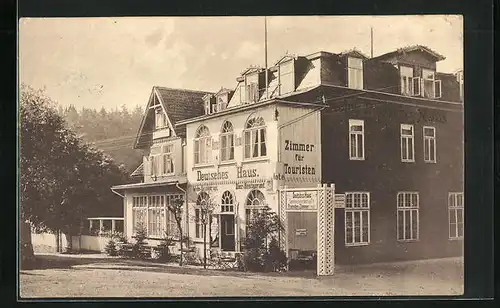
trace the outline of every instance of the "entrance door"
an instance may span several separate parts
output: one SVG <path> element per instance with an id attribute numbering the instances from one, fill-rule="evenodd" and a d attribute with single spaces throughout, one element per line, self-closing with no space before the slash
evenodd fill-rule
<path id="1" fill-rule="evenodd" d="M 228 215 L 221 214 L 221 249 L 224 251 L 235 251 L 235 240 L 234 215 L 232 214 L 226 214 Z"/>

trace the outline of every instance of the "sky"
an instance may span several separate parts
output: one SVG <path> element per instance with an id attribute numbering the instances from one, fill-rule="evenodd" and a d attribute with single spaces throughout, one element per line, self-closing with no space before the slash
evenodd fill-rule
<path id="1" fill-rule="evenodd" d="M 47 95 L 63 106 L 73 105 L 79 109 L 83 107 L 112 109 L 124 105 L 130 108 L 146 105 L 153 85 L 215 92 L 222 87 L 234 89 L 238 75 L 250 65 L 265 66 L 264 17 L 120 17 L 116 18 L 22 18 L 19 24 L 19 82 L 43 89 Z M 370 56 L 370 28 L 373 27 L 373 55 L 377 56 L 404 46 L 419 44 L 427 46 L 447 58 L 437 63 L 437 71 L 452 72 L 463 67 L 463 18 L 456 15 L 413 15 L 413 16 L 279 16 L 267 17 L 268 44 L 268 64 L 272 65 L 287 53 L 305 55 L 320 51 L 325 51 L 338 53 L 355 47 L 366 55 Z"/>

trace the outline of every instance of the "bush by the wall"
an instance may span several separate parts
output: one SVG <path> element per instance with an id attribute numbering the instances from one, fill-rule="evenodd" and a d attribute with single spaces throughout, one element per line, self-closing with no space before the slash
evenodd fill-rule
<path id="1" fill-rule="evenodd" d="M 172 238 L 167 235 L 165 235 L 165 236 L 162 240 L 158 246 L 157 250 L 158 254 L 158 260 L 165 262 L 168 262 L 172 260 L 172 255 L 170 251 L 170 247 L 174 242 L 173 238 Z"/>
<path id="2" fill-rule="evenodd" d="M 146 251 L 146 243 L 147 231 L 144 225 L 140 224 L 142 225 L 139 225 L 136 231 L 135 242 L 132 247 L 132 254 L 134 258 L 143 259 L 147 259 L 148 255 Z"/>
<path id="3" fill-rule="evenodd" d="M 105 247 L 105 251 L 107 255 L 112 256 L 117 256 L 118 254 L 118 252 L 115 241 L 112 239 L 110 239 L 107 243 Z"/>

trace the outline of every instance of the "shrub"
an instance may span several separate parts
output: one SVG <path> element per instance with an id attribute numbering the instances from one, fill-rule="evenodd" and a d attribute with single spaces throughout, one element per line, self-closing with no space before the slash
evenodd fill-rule
<path id="1" fill-rule="evenodd" d="M 147 258 L 146 248 L 146 244 L 145 240 L 147 236 L 147 231 L 144 225 L 140 224 L 142 225 L 139 225 L 136 231 L 135 242 L 132 248 L 132 254 L 134 258 L 145 259 Z"/>
<path id="2" fill-rule="evenodd" d="M 167 235 L 166 234 L 158 246 L 158 260 L 165 262 L 167 262 L 171 261 L 172 257 L 169 247 L 174 243 L 173 239 Z"/>
<path id="3" fill-rule="evenodd" d="M 112 256 L 117 256 L 118 254 L 118 252 L 115 241 L 112 239 L 110 239 L 107 243 L 105 247 L 105 251 L 107 255 Z"/>
<path id="4" fill-rule="evenodd" d="M 270 242 L 268 250 L 265 256 L 266 269 L 270 271 L 282 271 L 286 270 L 287 266 L 287 258 L 285 253 L 279 246 L 278 241 L 273 237 Z"/>
<path id="5" fill-rule="evenodd" d="M 287 261 L 285 253 L 281 250 L 275 237 L 277 232 L 284 230 L 279 218 L 275 213 L 271 211 L 269 207 L 267 207 L 253 217 L 248 226 L 247 236 L 244 242 L 245 246 L 245 250 L 241 262 L 244 263 L 240 266 L 243 270 L 256 271 L 280 271 L 286 269 Z M 268 243 L 268 238 L 271 241 Z"/>

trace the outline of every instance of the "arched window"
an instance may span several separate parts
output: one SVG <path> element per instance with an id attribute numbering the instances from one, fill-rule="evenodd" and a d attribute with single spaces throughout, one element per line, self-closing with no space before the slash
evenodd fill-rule
<path id="1" fill-rule="evenodd" d="M 232 193 L 228 191 L 225 191 L 222 196 L 221 205 L 221 212 L 234 212 L 234 198 Z"/>
<path id="2" fill-rule="evenodd" d="M 266 128 L 265 123 L 262 117 L 250 117 L 245 126 L 244 135 L 244 158 L 247 159 L 262 157 L 264 157 L 267 155 L 266 140 Z"/>
<path id="3" fill-rule="evenodd" d="M 245 215 L 246 225 L 248 225 L 253 218 L 266 204 L 264 195 L 261 191 L 257 190 L 252 190 L 248 195 L 246 200 L 245 207 Z"/>
<path id="4" fill-rule="evenodd" d="M 197 198 L 196 204 L 198 208 L 195 208 L 195 238 L 202 238 L 203 236 L 203 225 L 202 221 L 203 219 L 202 215 L 206 214 L 202 212 L 204 208 L 205 211 L 207 208 L 207 204 L 209 201 L 209 197 L 208 193 L 204 192 L 200 192 Z"/>
<path id="5" fill-rule="evenodd" d="M 211 138 L 209 130 L 206 126 L 201 126 L 198 130 L 195 136 L 194 143 L 194 164 L 205 164 L 210 162 L 211 157 L 210 153 L 211 149 Z"/>
<path id="6" fill-rule="evenodd" d="M 222 126 L 221 134 L 220 139 L 220 155 L 221 161 L 227 161 L 234 160 L 234 137 L 233 126 L 231 122 L 225 121 Z"/>

